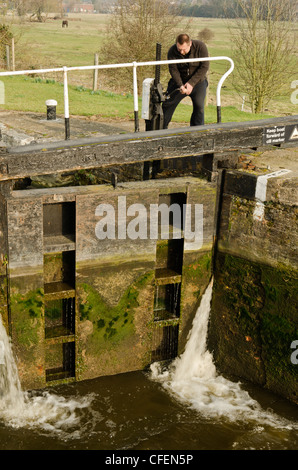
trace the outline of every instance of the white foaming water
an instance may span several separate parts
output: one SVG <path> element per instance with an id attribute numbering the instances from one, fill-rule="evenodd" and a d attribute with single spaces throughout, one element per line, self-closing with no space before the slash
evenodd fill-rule
<path id="1" fill-rule="evenodd" d="M 17 368 L 12 349 L 10 339 L 7 334 L 0 314 L 0 340 L 1 344 L 0 377 L 0 418 L 7 425 L 16 428 L 24 427 L 29 428 L 36 428 L 39 430 L 58 434 L 64 439 L 79 437 L 77 429 L 82 415 L 81 411 L 89 407 L 93 397 L 90 395 L 83 398 L 65 398 L 46 391 L 39 393 L 30 393 L 22 391 Z"/>
<path id="2" fill-rule="evenodd" d="M 202 298 L 201 303 L 193 322 L 184 353 L 173 361 L 167 370 L 162 370 L 162 365 L 157 362 L 151 365 L 151 379 L 160 382 L 170 394 L 208 418 L 225 418 L 231 421 L 248 422 L 290 429 L 298 428 L 295 424 L 291 423 L 268 411 L 263 410 L 257 401 L 251 398 L 247 392 L 242 389 L 240 383 L 234 383 L 217 374 L 212 355 L 207 349 L 207 335 L 213 284 L 212 279 Z"/>

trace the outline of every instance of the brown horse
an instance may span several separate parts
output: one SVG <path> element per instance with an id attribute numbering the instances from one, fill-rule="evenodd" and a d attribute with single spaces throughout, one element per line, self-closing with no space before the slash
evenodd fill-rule
<path id="1" fill-rule="evenodd" d="M 68 27 L 68 21 L 67 20 L 63 20 L 62 23 L 62 27 Z"/>

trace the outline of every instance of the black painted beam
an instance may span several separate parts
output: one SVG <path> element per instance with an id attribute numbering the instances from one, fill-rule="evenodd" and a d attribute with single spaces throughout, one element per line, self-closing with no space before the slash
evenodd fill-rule
<path id="1" fill-rule="evenodd" d="M 95 168 L 160 160 L 170 158 L 178 158 L 231 150 L 253 148 L 275 144 L 268 141 L 269 129 L 274 135 L 274 129 L 280 130 L 285 129 L 284 142 L 289 141 L 293 132 L 298 126 L 298 115 L 288 117 L 237 123 L 214 124 L 194 127 L 187 127 L 171 130 L 171 129 L 130 134 L 110 136 L 98 138 L 92 138 L 35 144 L 9 149 L 7 153 L 0 157 L 0 180 L 23 178 L 28 176 L 57 173 L 82 169 Z"/>

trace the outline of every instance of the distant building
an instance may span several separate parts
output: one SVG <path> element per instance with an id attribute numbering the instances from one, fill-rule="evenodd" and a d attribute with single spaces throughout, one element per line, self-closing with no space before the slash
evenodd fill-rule
<path id="1" fill-rule="evenodd" d="M 90 0 L 89 2 L 85 2 L 77 3 L 70 7 L 70 12 L 77 13 L 92 13 L 96 10 L 94 10 L 94 6 Z"/>

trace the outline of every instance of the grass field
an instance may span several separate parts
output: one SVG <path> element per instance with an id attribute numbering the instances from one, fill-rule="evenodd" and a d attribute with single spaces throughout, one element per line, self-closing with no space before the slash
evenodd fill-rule
<path id="1" fill-rule="evenodd" d="M 47 68 L 66 66 L 93 65 L 94 55 L 100 48 L 108 20 L 108 15 L 74 15 L 69 16 L 69 28 L 61 28 L 61 20 L 49 20 L 44 23 L 19 22 L 11 20 L 12 28 L 17 39 L 16 46 L 16 70 Z M 99 74 L 99 90 L 95 92 L 91 91 L 93 78 L 92 72 L 69 72 L 69 83 L 70 113 L 75 115 L 96 116 L 100 119 L 133 119 L 133 100 L 131 95 L 110 89 L 103 77 Z M 46 99 L 56 99 L 58 103 L 57 114 L 63 114 L 63 99 L 62 74 L 33 77 L 2 77 L 5 87 L 5 104 L 0 105 L 0 109 L 40 112 L 44 112 Z M 285 92 L 271 102 L 263 115 L 252 115 L 248 107 L 244 106 L 244 112 L 241 111 L 243 98 L 233 90 L 233 73 L 224 83 L 221 96 L 222 104 L 222 121 L 259 119 L 274 115 L 297 114 L 297 105 L 291 103 L 291 82 L 285 88 Z M 203 28 L 208 28 L 215 34 L 208 46 L 210 56 L 232 56 L 230 40 L 226 21 L 221 19 L 193 18 L 191 25 L 191 34 L 194 39 Z M 230 67 L 227 61 L 213 61 L 210 67 L 208 101 L 206 108 L 206 122 L 216 122 L 216 87 L 221 75 Z M 188 122 L 191 110 L 190 105 L 181 103 L 174 115 L 174 120 L 180 122 Z M 181 18 L 181 30 L 188 19 Z"/>
<path id="2" fill-rule="evenodd" d="M 96 116 L 98 120 L 134 120 L 133 96 L 129 93 L 125 93 L 121 94 L 103 90 L 99 90 L 95 92 L 82 86 L 69 85 L 70 114 L 74 115 L 91 116 Z M 5 105 L 1 109 L 23 111 L 41 113 L 46 111 L 45 101 L 48 99 L 56 99 L 58 103 L 57 108 L 57 114 L 63 115 L 63 88 L 62 84 L 53 80 L 43 80 L 39 78 L 30 78 L 22 76 L 16 77 L 6 77 L 2 79 L 5 84 L 5 92 L 8 97 Z M 255 114 L 243 112 L 232 106 L 226 106 L 222 108 L 222 122 L 229 122 L 247 120 L 262 119 L 268 117 L 268 114 Z M 173 122 L 188 122 L 192 109 L 189 105 L 181 103 L 177 108 L 173 118 Z M 206 123 L 215 123 L 217 119 L 216 110 L 216 106 L 212 105 L 208 105 L 205 110 L 205 119 Z M 139 99 L 139 110 L 141 110 L 141 99 Z"/>

